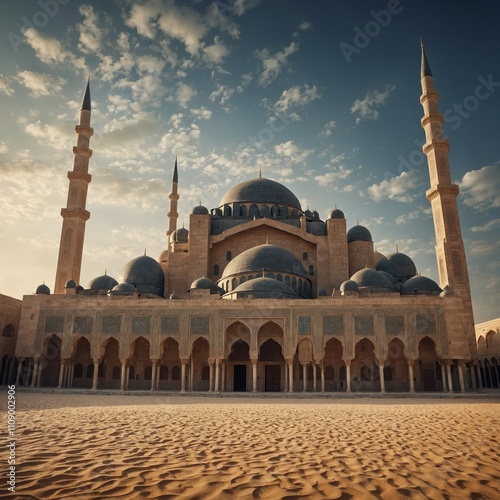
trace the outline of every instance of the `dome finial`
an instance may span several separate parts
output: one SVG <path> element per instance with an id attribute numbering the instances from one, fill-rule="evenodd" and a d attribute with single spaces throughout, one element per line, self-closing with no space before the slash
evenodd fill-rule
<path id="1" fill-rule="evenodd" d="M 259 167 L 259 178 L 262 178 L 262 168 L 260 164 Z"/>
<path id="2" fill-rule="evenodd" d="M 396 245 L 396 253 L 399 253 L 398 245 Z"/>
<path id="3" fill-rule="evenodd" d="M 144 256 L 146 256 L 146 247 L 144 250 Z"/>
<path id="4" fill-rule="evenodd" d="M 432 77 L 432 73 L 425 53 L 424 46 L 422 38 L 420 38 L 420 44 L 422 53 L 421 62 L 421 78 L 427 77 L 428 76 Z"/>
<path id="5" fill-rule="evenodd" d="M 104 275 L 107 276 L 107 268 L 105 268 L 105 270 Z"/>
<path id="6" fill-rule="evenodd" d="M 175 159 L 173 175 L 172 180 L 172 182 L 177 183 L 178 183 L 178 173 L 177 158 L 177 154 L 175 158 Z"/>
<path id="7" fill-rule="evenodd" d="M 90 77 L 89 75 L 86 88 L 82 104 L 81 110 L 86 110 L 91 111 L 91 107 L 90 86 Z"/>
<path id="8" fill-rule="evenodd" d="M 266 239 L 266 244 L 269 244 L 269 236 L 267 236 Z"/>

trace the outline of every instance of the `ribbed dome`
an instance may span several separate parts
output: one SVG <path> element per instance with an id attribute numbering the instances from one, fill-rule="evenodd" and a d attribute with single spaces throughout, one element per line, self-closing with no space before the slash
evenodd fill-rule
<path id="1" fill-rule="evenodd" d="M 226 267 L 221 278 L 224 279 L 236 274 L 245 273 L 259 273 L 263 271 L 268 271 L 278 273 L 284 273 L 293 274 L 308 279 L 308 275 L 301 263 L 294 255 L 287 250 L 278 246 L 270 244 L 264 244 L 249 249 L 236 256 Z"/>
<path id="2" fill-rule="evenodd" d="M 422 276 L 416 276 L 409 279 L 401 285 L 400 293 L 404 295 L 409 294 L 418 294 L 435 295 L 439 295 L 442 291 L 438 284 L 429 278 Z"/>
<path id="3" fill-rule="evenodd" d="M 393 284 L 384 273 L 379 272 L 369 268 L 365 268 L 353 274 L 351 280 L 357 283 L 358 287 L 371 287 L 373 292 L 392 292 L 396 291 L 396 290 Z"/>
<path id="4" fill-rule="evenodd" d="M 92 290 L 104 290 L 108 291 L 113 289 L 119 283 L 112 277 L 105 274 L 95 278 L 90 281 L 87 286 L 87 289 Z"/>
<path id="5" fill-rule="evenodd" d="M 284 205 L 301 210 L 301 206 L 299 200 L 289 189 L 275 181 L 259 177 L 258 178 L 242 182 L 231 188 L 223 197 L 220 202 L 219 206 L 232 203 L 254 203 L 259 204 L 263 203 L 275 205 Z"/>
<path id="6" fill-rule="evenodd" d="M 295 292 L 286 284 L 275 279 L 265 277 L 261 277 L 246 281 L 224 296 L 224 298 L 231 298 L 235 295 L 242 297 L 251 296 L 257 298 L 280 299 L 298 299 L 302 297 Z"/>
<path id="7" fill-rule="evenodd" d="M 349 230 L 347 234 L 347 239 L 348 243 L 355 241 L 372 241 L 372 237 L 370 231 L 365 227 L 360 225 L 356 225 Z"/>
<path id="8" fill-rule="evenodd" d="M 157 294 L 155 295 L 163 296 L 164 292 L 164 274 L 162 269 L 158 262 L 149 256 L 144 255 L 136 258 L 129 262 L 124 268 L 120 277 L 120 281 L 129 283 L 135 286 L 139 292 Z"/>
<path id="9" fill-rule="evenodd" d="M 50 295 L 50 290 L 48 286 L 44 284 L 42 284 L 37 287 L 35 294 L 39 295 L 44 294 Z"/>
<path id="10" fill-rule="evenodd" d="M 382 257 L 375 265 L 376 270 L 380 271 L 384 271 L 392 275 L 396 281 L 401 282 L 415 276 L 417 272 L 416 267 L 411 258 L 404 254 L 399 252 L 397 252 L 386 257 Z"/>

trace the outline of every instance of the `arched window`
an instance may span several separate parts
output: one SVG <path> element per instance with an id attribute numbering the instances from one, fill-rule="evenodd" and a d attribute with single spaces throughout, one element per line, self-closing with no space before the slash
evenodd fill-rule
<path id="1" fill-rule="evenodd" d="M 283 276 L 281 274 L 277 274 L 276 279 L 281 282 L 283 282 Z"/>
<path id="2" fill-rule="evenodd" d="M 269 207 L 266 205 L 262 205 L 260 208 L 259 213 L 261 217 L 269 217 Z"/>
<path id="3" fill-rule="evenodd" d="M 294 276 L 292 279 L 291 286 L 291 288 L 295 291 L 297 291 L 297 280 Z"/>
<path id="4" fill-rule="evenodd" d="M 303 261 L 307 261 L 308 259 L 308 252 L 303 252 Z"/>
<path id="5" fill-rule="evenodd" d="M 253 204 L 252 204 L 249 209 L 249 214 L 252 218 L 253 217 L 257 214 L 258 214 L 259 210 L 257 205 Z"/>
<path id="6" fill-rule="evenodd" d="M 86 372 L 86 378 L 88 379 L 93 378 L 94 366 L 93 364 L 89 364 L 87 367 Z"/>
<path id="7" fill-rule="evenodd" d="M 309 275 L 312 275 L 310 276 L 314 275 L 314 267 L 315 266 L 311 265 L 309 267 Z"/>
<path id="8" fill-rule="evenodd" d="M 230 206 L 228 205 L 224 205 L 223 208 L 223 215 L 226 216 L 231 216 L 232 211 Z"/>
<path id="9" fill-rule="evenodd" d="M 240 279 L 240 284 L 244 283 L 246 281 L 246 277 L 244 276 L 243 275 Z"/>
<path id="10" fill-rule="evenodd" d="M 2 332 L 2 337 L 14 337 L 15 330 L 13 325 L 12 324 L 8 324 L 10 325 L 5 326 Z"/>
<path id="11" fill-rule="evenodd" d="M 213 270 L 213 272 L 214 276 L 218 276 L 220 272 L 219 269 L 219 265 L 217 264 L 215 264 Z"/>
<path id="12" fill-rule="evenodd" d="M 291 285 L 290 278 L 288 275 L 286 276 L 285 277 L 285 284 L 289 286 Z"/>
<path id="13" fill-rule="evenodd" d="M 232 257 L 232 255 L 231 251 L 227 251 L 226 254 L 226 259 L 227 261 L 231 261 Z"/>
<path id="14" fill-rule="evenodd" d="M 276 205 L 274 205 L 271 209 L 271 214 L 274 218 L 275 217 L 279 216 L 279 207 Z"/>
<path id="15" fill-rule="evenodd" d="M 292 216 L 294 216 L 298 215 L 298 211 L 295 209 L 293 209 L 291 213 Z"/>
<path id="16" fill-rule="evenodd" d="M 231 290 L 235 290 L 233 289 L 237 288 L 238 284 L 238 280 L 235 278 L 233 278 L 231 282 Z"/>
<path id="17" fill-rule="evenodd" d="M 240 208 L 240 216 L 246 217 L 247 215 L 247 207 L 246 205 L 242 205 Z"/>
<path id="18" fill-rule="evenodd" d="M 119 366 L 114 366 L 112 372 L 112 379 L 115 380 L 119 380 L 121 377 L 121 367 Z"/>

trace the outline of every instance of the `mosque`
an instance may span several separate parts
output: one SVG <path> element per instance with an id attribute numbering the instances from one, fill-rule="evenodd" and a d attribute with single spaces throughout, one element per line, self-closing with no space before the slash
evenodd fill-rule
<path id="1" fill-rule="evenodd" d="M 43 284 L 20 301 L 1 295 L 0 383 L 39 387 L 166 391 L 251 392 L 405 392 L 428 391 L 461 392 L 476 390 L 487 383 L 478 356 L 466 260 L 457 207 L 458 186 L 452 183 L 448 161 L 449 146 L 440 129 L 443 122 L 430 68 L 422 46 L 421 74 L 423 118 L 430 182 L 427 197 L 431 204 L 435 229 L 439 283 L 418 274 L 413 260 L 401 252 L 385 256 L 375 251 L 370 230 L 357 224 L 348 230 L 344 213 L 335 207 L 323 222 L 318 213 L 304 210 L 295 194 L 278 182 L 260 176 L 231 187 L 214 208 L 193 207 L 188 228 L 178 227 L 179 169 L 175 159 L 170 193 L 166 249 L 155 259 L 144 254 L 125 264 L 118 279 L 106 274 L 92 279 L 85 288 L 79 283 L 86 221 L 91 217 L 86 208 L 92 133 L 90 88 L 88 83 L 76 131 L 73 171 L 68 172 L 69 186 L 67 205 L 61 212 L 63 221 L 54 292 Z"/>

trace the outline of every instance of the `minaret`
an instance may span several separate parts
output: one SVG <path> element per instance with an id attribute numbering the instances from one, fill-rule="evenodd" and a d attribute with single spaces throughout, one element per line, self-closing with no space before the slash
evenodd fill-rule
<path id="1" fill-rule="evenodd" d="M 436 236 L 436 252 L 441 289 L 448 285 L 454 294 L 463 297 L 467 319 L 466 329 L 474 328 L 469 279 L 464 246 L 461 234 L 458 210 L 456 201 L 459 191 L 459 186 L 452 183 L 448 158 L 449 144 L 443 135 L 442 129 L 443 117 L 438 108 L 439 93 L 435 92 L 432 73 L 421 41 L 422 58 L 421 63 L 421 76 L 422 96 L 419 98 L 425 112 L 421 124 L 425 132 L 426 140 L 423 150 L 427 157 L 431 186 L 426 195 L 431 204 Z"/>
<path id="2" fill-rule="evenodd" d="M 90 125 L 91 111 L 90 82 L 88 80 L 80 114 L 80 122 L 75 128 L 77 136 L 77 144 L 73 147 L 74 161 L 73 170 L 68 172 L 69 186 L 67 202 L 67 207 L 61 210 L 63 221 L 55 285 L 54 289 L 56 294 L 64 293 L 66 281 L 72 279 L 79 285 L 86 222 L 91 215 L 86 209 L 86 202 L 88 185 L 91 181 L 91 177 L 88 173 L 89 161 L 93 151 L 89 148 L 89 141 L 94 132 Z"/>
<path id="3" fill-rule="evenodd" d="M 178 176 L 177 161 L 177 157 L 176 157 L 174 166 L 174 170 L 171 185 L 171 191 L 169 195 L 170 204 L 169 205 L 168 219 L 168 223 L 167 238 L 176 230 L 178 214 L 177 209 L 177 203 L 179 199 L 179 196 L 177 192 L 178 184 Z"/>

